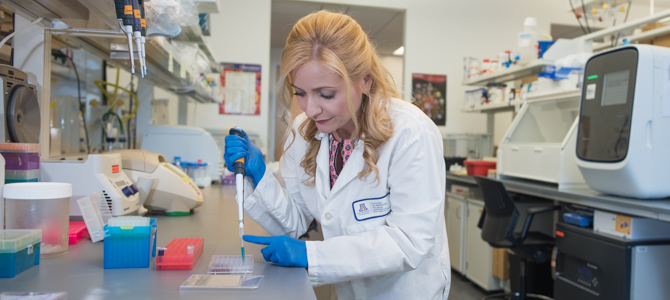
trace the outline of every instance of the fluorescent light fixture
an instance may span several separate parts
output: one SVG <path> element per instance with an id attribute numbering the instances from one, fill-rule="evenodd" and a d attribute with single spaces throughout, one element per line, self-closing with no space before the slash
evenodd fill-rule
<path id="1" fill-rule="evenodd" d="M 400 47 L 393 52 L 394 56 L 395 55 L 401 56 L 404 55 L 404 46 L 402 46 Z"/>

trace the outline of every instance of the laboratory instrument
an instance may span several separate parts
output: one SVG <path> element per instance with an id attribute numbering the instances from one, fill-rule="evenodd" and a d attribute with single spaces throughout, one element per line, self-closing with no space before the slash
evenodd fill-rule
<path id="1" fill-rule="evenodd" d="M 631 240 L 666 239 L 670 240 L 670 223 L 658 220 L 612 213 L 600 210 L 595 210 L 593 216 L 593 230 L 598 233 L 616 236 L 624 239 Z"/>
<path id="2" fill-rule="evenodd" d="M 493 156 L 493 151 L 492 134 L 487 134 L 461 133 L 463 134 L 449 134 L 443 135 L 443 145 L 444 157 L 464 157 L 470 159 L 480 159 Z"/>
<path id="3" fill-rule="evenodd" d="M 586 63 L 576 147 L 577 163 L 588 185 L 593 189 L 600 192 L 635 198 L 662 198 L 670 196 L 670 155 L 670 140 L 667 133 L 670 129 L 670 107 L 667 96 L 670 92 L 670 49 L 664 47 L 645 45 L 629 45 L 602 52 L 591 57 Z"/>
<path id="4" fill-rule="evenodd" d="M 85 157 L 72 157 L 56 161 L 42 161 L 40 165 L 40 175 L 42 181 L 53 182 L 66 182 L 72 184 L 73 201 L 70 206 L 70 216 L 80 217 L 82 214 L 77 204 L 73 202 L 77 199 L 102 191 L 114 216 L 126 215 L 136 213 L 139 208 L 139 191 L 132 181 L 121 169 L 122 163 L 120 154 L 91 154 Z"/>
<path id="5" fill-rule="evenodd" d="M 3 114 L 5 121 L 0 123 L 0 134 L 3 135 L 0 141 L 20 143 L 38 143 L 40 135 L 40 126 L 41 122 L 40 113 L 40 107 L 36 93 L 36 87 L 28 82 L 27 74 L 20 70 L 11 66 L 5 65 L 0 65 L 0 83 L 4 91 Z"/>
<path id="6" fill-rule="evenodd" d="M 141 14 L 138 0 L 131 0 L 133 15 L 133 24 L 132 28 L 133 32 L 133 36 L 135 40 L 135 44 L 138 50 L 138 58 L 140 65 L 140 72 L 142 79 L 144 76 L 144 71 L 143 73 L 145 63 L 141 51 L 142 47 L 141 38 L 141 32 L 142 28 L 141 23 Z"/>
<path id="7" fill-rule="evenodd" d="M 70 221 L 69 224 L 69 229 L 68 233 L 69 239 L 69 245 L 74 245 L 78 243 L 89 236 L 88 231 L 86 227 L 86 225 L 84 221 Z"/>
<path id="8" fill-rule="evenodd" d="M 204 238 L 174 238 L 163 248 L 157 248 L 156 263 L 156 270 L 192 270 L 194 266 L 200 257 L 204 249 Z"/>
<path id="9" fill-rule="evenodd" d="M 244 211 L 243 207 L 244 195 L 244 187 L 245 165 L 245 158 L 240 158 L 234 162 L 234 172 L 236 181 L 236 201 L 238 205 L 239 230 L 239 234 L 241 242 L 241 254 L 242 262 L 244 262 L 245 253 L 244 248 L 244 242 L 243 238 L 244 234 Z M 230 135 L 235 135 L 241 138 L 245 138 L 242 132 L 242 129 L 236 126 L 236 127 L 230 129 Z"/>
<path id="10" fill-rule="evenodd" d="M 42 182 L 30 182 L 28 183 L 16 183 L 4 185 L 4 192 L 6 215 L 5 225 L 7 229 L 40 229 L 42 233 L 41 255 L 58 255 L 67 252 L 69 243 L 69 214 L 70 198 L 72 194 L 72 186 L 68 183 Z"/>
<path id="11" fill-rule="evenodd" d="M 557 252 L 555 263 L 554 299 L 558 300 L 577 299 L 583 300 L 598 299 L 619 300 L 638 299 L 665 299 L 670 293 L 670 285 L 664 283 L 666 279 L 670 277 L 670 268 L 658 266 L 670 266 L 670 240 L 647 240 L 635 241 L 599 234 L 588 228 L 584 228 L 560 222 L 556 226 L 556 242 Z"/>
<path id="12" fill-rule="evenodd" d="M 558 185 L 559 189 L 586 187 L 582 175 L 577 167 L 574 150 L 576 139 L 577 118 L 579 113 L 579 99 L 575 97 L 563 97 L 558 99 L 538 100 L 526 103 L 515 118 L 500 144 L 498 151 L 497 174 L 502 177 L 513 177 L 540 181 Z"/>
<path id="13" fill-rule="evenodd" d="M 27 182 L 35 182 L 39 181 L 40 151 L 40 144 L 24 143 L 0 143 L 0 153 L 3 157 L 5 162 L 5 178 L 4 183 Z"/>
<path id="14" fill-rule="evenodd" d="M 82 217 L 86 225 L 87 230 L 93 243 L 103 240 L 105 235 L 104 228 L 108 221 L 113 216 L 105 196 L 102 191 L 100 191 L 88 196 L 78 199 L 77 204 L 81 212 Z"/>
<path id="15" fill-rule="evenodd" d="M 4 230 L 0 229 L 0 278 L 13 278 L 17 274 L 31 267 L 39 264 L 40 252 L 40 243 L 42 239 L 42 231 L 38 229 L 22 229 Z"/>
<path id="16" fill-rule="evenodd" d="M 209 176 L 212 181 L 219 181 L 224 172 L 224 167 L 223 154 L 211 134 L 199 127 L 181 126 L 177 126 L 153 125 L 146 128 L 141 144 L 141 149 L 162 154 L 167 158 L 181 157 L 182 161 L 194 162 L 201 160 L 209 165 Z M 197 144 L 197 147 L 192 146 Z"/>
<path id="17" fill-rule="evenodd" d="M 123 216 L 110 218 L 105 228 L 104 251 L 104 269 L 131 268 L 148 268 L 150 264 L 151 259 L 156 256 L 156 246 L 157 224 L 155 218 L 147 218 L 136 216 Z"/>
<path id="18" fill-rule="evenodd" d="M 240 256 L 232 255 L 213 255 L 210 260 L 207 273 L 212 274 L 252 274 L 254 269 L 254 262 L 253 255 L 247 255 L 244 259 Z"/>
<path id="19" fill-rule="evenodd" d="M 146 64 L 147 66 L 146 59 L 146 53 L 145 49 L 146 37 L 146 26 L 144 0 L 139 0 L 139 4 L 141 21 L 141 51 L 140 53 L 144 62 L 143 71 L 143 76 L 146 76 L 147 71 Z"/>
<path id="20" fill-rule="evenodd" d="M 121 154 L 123 172 L 135 182 L 139 190 L 140 206 L 140 210 L 144 207 L 153 211 L 163 211 L 168 215 L 174 216 L 189 215 L 192 210 L 203 205 L 203 194 L 192 179 L 175 166 L 167 162 L 163 155 L 143 150 L 127 149 L 110 152 Z"/>
<path id="21" fill-rule="evenodd" d="M 135 72 L 134 59 L 134 54 L 132 42 L 133 42 L 132 36 L 133 30 L 133 10 L 131 0 L 114 0 L 114 4 L 116 9 L 117 18 L 122 30 L 126 35 L 128 43 L 128 49 L 129 57 L 131 65 L 131 73 L 134 74 Z"/>

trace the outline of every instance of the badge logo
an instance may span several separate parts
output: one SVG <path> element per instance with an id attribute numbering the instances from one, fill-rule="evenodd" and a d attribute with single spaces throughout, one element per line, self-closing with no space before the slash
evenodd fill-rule
<path id="1" fill-rule="evenodd" d="M 364 205 L 366 204 L 362 203 L 360 205 L 359 212 L 368 211 L 368 208 Z"/>

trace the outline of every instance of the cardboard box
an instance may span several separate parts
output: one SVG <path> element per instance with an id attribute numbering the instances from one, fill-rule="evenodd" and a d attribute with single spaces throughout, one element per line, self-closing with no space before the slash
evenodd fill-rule
<path id="1" fill-rule="evenodd" d="M 638 41 L 640 44 L 647 44 L 665 47 L 670 47 L 670 34 L 665 34 L 667 35 L 658 36 L 651 39 L 642 40 Z M 642 27 L 642 32 L 648 31 L 666 26 L 665 24 L 656 23 L 652 23 Z"/>
<path id="2" fill-rule="evenodd" d="M 510 276 L 508 250 L 507 248 L 492 248 L 492 274 L 493 276 L 502 280 L 508 280 Z"/>

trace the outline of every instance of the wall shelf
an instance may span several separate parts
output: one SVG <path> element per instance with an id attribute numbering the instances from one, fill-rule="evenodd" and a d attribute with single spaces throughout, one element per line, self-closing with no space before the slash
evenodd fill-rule
<path id="1" fill-rule="evenodd" d="M 473 107 L 469 108 L 462 108 L 461 111 L 464 112 L 492 113 L 504 111 L 516 110 L 522 103 L 521 101 L 517 100 L 510 101 L 494 103 L 478 104 Z"/>
<path id="2" fill-rule="evenodd" d="M 530 102 L 541 101 L 546 101 L 559 100 L 573 98 L 581 98 L 581 89 L 574 89 L 574 90 L 554 92 L 550 93 L 539 94 L 527 95 L 526 101 Z"/>
<path id="3" fill-rule="evenodd" d="M 484 86 L 488 84 L 503 83 L 509 81 L 521 79 L 538 74 L 544 71 L 546 65 L 552 64 L 549 62 L 539 59 L 522 66 L 513 66 L 509 68 L 495 72 L 495 73 L 483 75 L 465 80 L 461 83 L 464 85 L 477 86 Z"/>

